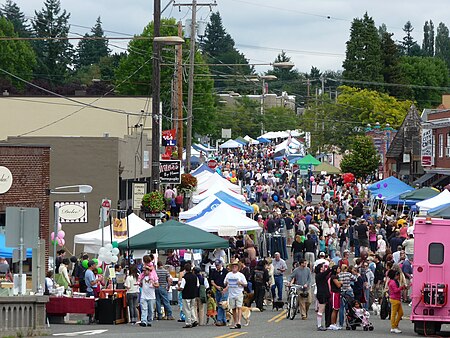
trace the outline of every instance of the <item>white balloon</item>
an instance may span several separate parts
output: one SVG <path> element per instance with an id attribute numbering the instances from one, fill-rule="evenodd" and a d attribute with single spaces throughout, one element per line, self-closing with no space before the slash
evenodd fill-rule
<path id="1" fill-rule="evenodd" d="M 120 251 L 119 250 L 118 248 L 113 248 L 112 251 L 111 251 L 113 255 L 118 255 Z"/>
<path id="2" fill-rule="evenodd" d="M 118 257 L 119 256 L 113 255 L 111 259 L 111 263 L 116 263 L 118 261 Z"/>
<path id="3" fill-rule="evenodd" d="M 100 265 L 100 261 L 105 261 L 105 257 L 106 258 L 104 254 L 98 256 L 99 265 Z"/>
<path id="4" fill-rule="evenodd" d="M 113 247 L 111 243 L 107 243 L 109 244 L 105 245 L 105 248 L 109 251 L 110 251 L 114 248 Z"/>
<path id="5" fill-rule="evenodd" d="M 107 252 L 107 249 L 105 247 L 101 247 L 99 250 L 99 255 L 101 255 Z"/>
<path id="6" fill-rule="evenodd" d="M 107 264 L 111 264 L 111 262 L 110 258 L 105 258 L 104 262 Z"/>

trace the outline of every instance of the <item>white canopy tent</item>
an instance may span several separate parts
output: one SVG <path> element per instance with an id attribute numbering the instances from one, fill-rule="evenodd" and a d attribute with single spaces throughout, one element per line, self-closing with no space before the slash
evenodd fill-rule
<path id="1" fill-rule="evenodd" d="M 214 232 L 219 234 L 219 236 L 232 236 L 236 235 L 238 231 L 248 231 L 261 229 L 258 223 L 252 219 L 244 215 L 238 210 L 224 203 L 218 204 L 220 205 L 212 204 L 200 214 L 193 218 L 189 219 L 186 223 L 208 232 Z"/>
<path id="2" fill-rule="evenodd" d="M 238 148 L 242 147 L 243 145 L 238 142 L 234 141 L 235 140 L 230 139 L 219 146 L 219 148 L 223 149 L 227 149 Z"/>
<path id="3" fill-rule="evenodd" d="M 218 200 L 222 203 L 226 203 L 227 202 L 223 202 L 220 198 L 215 195 L 211 195 L 206 198 L 192 208 L 188 210 L 181 212 L 180 211 L 179 218 L 181 220 L 187 220 L 197 216 L 203 212 L 210 204 L 216 200 Z M 245 211 L 240 209 L 234 208 L 235 209 L 244 215 L 246 215 Z"/>
<path id="4" fill-rule="evenodd" d="M 446 189 L 444 189 L 440 194 L 436 196 L 429 199 L 418 202 L 416 205 L 419 210 L 420 213 L 425 213 L 429 210 L 440 206 L 446 204 L 450 203 L 450 192 Z"/>
<path id="5" fill-rule="evenodd" d="M 206 182 L 215 174 L 208 171 L 204 171 L 199 174 L 194 176 L 197 178 L 197 188 L 200 185 L 204 184 L 204 182 Z"/>
<path id="6" fill-rule="evenodd" d="M 75 248 L 76 244 L 84 245 L 83 252 L 94 253 L 98 253 L 98 251 L 102 245 L 102 229 L 98 229 L 93 231 L 81 234 L 75 235 L 74 238 L 74 249 L 73 253 L 75 253 Z M 128 221 L 129 237 L 132 237 L 144 231 L 153 227 L 153 226 L 142 219 L 138 216 L 133 213 L 128 216 Z M 111 225 L 103 227 L 104 243 L 105 245 L 111 242 L 111 237 L 110 233 L 111 229 Z M 113 237 L 113 241 L 121 242 L 127 239 L 122 238 L 117 238 Z"/>
<path id="7" fill-rule="evenodd" d="M 217 192 L 222 191 L 231 196 L 238 199 L 243 202 L 246 200 L 244 196 L 236 193 L 229 189 L 226 185 L 221 184 L 217 184 L 200 194 L 193 195 L 192 200 L 193 203 L 196 204 L 210 196 L 215 195 Z"/>
<path id="8" fill-rule="evenodd" d="M 275 147 L 274 153 L 277 154 L 277 153 L 287 151 L 288 154 L 297 154 L 301 156 L 305 155 L 304 145 L 296 139 L 295 138 L 291 138 L 290 142 L 288 139 L 279 144 Z"/>
<path id="9" fill-rule="evenodd" d="M 201 179 L 199 182 L 199 179 L 197 183 L 196 194 L 200 194 L 204 192 L 212 187 L 216 185 L 222 185 L 226 187 L 230 190 L 238 194 L 242 193 L 241 192 L 241 187 L 237 185 L 230 182 L 226 179 L 216 172 L 206 180 Z"/>
<path id="10" fill-rule="evenodd" d="M 247 141 L 252 145 L 256 145 L 259 144 L 259 141 L 256 140 L 247 135 L 243 138 Z"/>
<path id="11" fill-rule="evenodd" d="M 268 139 L 284 138 L 288 138 L 290 134 L 291 136 L 292 137 L 298 137 L 302 135 L 302 133 L 301 132 L 297 130 L 291 130 L 293 131 L 286 130 L 288 131 L 280 131 L 272 132 L 268 132 L 260 136 L 260 137 Z"/>

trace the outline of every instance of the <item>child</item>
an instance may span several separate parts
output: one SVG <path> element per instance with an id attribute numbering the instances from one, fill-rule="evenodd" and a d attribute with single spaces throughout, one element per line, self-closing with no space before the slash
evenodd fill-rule
<path id="1" fill-rule="evenodd" d="M 361 319 L 361 322 L 364 328 L 367 328 L 371 326 L 371 325 L 368 319 L 369 319 L 370 315 L 368 311 L 361 307 L 361 303 L 357 300 L 356 299 L 353 303 L 353 310 L 356 316 L 360 319 Z"/>
<path id="2" fill-rule="evenodd" d="M 216 323 L 217 309 L 217 305 L 214 294 L 210 289 L 207 294 L 207 325 L 211 317 L 214 322 L 214 324 Z"/>

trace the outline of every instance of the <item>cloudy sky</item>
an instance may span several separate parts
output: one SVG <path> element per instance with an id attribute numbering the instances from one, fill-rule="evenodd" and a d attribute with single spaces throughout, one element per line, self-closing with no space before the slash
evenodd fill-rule
<path id="1" fill-rule="evenodd" d="M 385 23 L 396 40 L 400 40 L 403 36 L 402 28 L 405 22 L 410 20 L 415 28 L 414 37 L 421 42 L 423 34 L 422 30 L 424 22 L 431 19 L 437 27 L 441 21 L 450 26 L 450 20 L 448 16 L 448 0 L 412 0 L 408 1 L 392 0 L 237 0 L 217 0 L 218 5 L 212 9 L 220 11 L 226 29 L 234 38 L 237 48 L 244 53 L 251 63 L 270 63 L 281 50 L 285 50 L 300 71 L 309 71 L 312 65 L 322 70 L 337 70 L 341 68 L 345 52 L 345 43 L 348 39 L 351 22 L 354 17 L 360 17 L 367 11 L 374 19 L 377 26 Z M 139 34 L 147 23 L 153 18 L 153 0 L 61 0 L 62 7 L 71 13 L 72 33 L 84 33 L 88 30 L 76 26 L 92 26 L 99 15 L 102 19 L 104 29 L 121 33 Z M 44 0 L 15 0 L 27 17 L 34 17 L 34 10 L 42 8 Z M 180 10 L 171 6 L 162 15 L 184 20 L 192 15 L 186 7 Z M 207 19 L 210 11 L 206 6 L 197 13 L 199 18 Z M 116 45 L 126 47 L 126 42 L 115 42 Z M 170 0 L 161 0 L 163 8 Z M 120 36 L 119 34 L 107 32 L 108 36 Z M 263 71 L 266 67 L 256 67 L 257 71 Z M 190 0 L 176 0 L 185 3 Z M 203 4 L 209 0 L 201 0 Z"/>

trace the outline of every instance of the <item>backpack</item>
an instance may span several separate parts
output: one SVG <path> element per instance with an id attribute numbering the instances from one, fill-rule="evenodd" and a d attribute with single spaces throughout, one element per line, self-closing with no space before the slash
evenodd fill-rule
<path id="1" fill-rule="evenodd" d="M 263 284 L 264 282 L 264 272 L 259 270 L 255 270 L 254 273 L 254 282 L 259 284 Z"/>
<path id="2" fill-rule="evenodd" d="M 201 301 L 203 304 L 207 303 L 207 299 L 206 288 L 204 284 L 204 279 L 200 279 L 199 277 L 199 282 L 201 283 L 199 287 L 199 297 Z"/>

